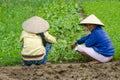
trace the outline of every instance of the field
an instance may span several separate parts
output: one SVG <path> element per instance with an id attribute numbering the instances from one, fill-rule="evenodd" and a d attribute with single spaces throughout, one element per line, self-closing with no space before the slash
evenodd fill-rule
<path id="1" fill-rule="evenodd" d="M 77 62 L 89 60 L 84 57 L 83 57 L 70 49 L 70 45 L 76 40 L 82 36 L 85 35 L 83 28 L 78 25 L 80 21 L 81 21 L 83 16 L 80 13 L 80 11 L 84 9 L 85 12 L 84 13 L 85 15 L 94 14 L 100 18 L 103 22 L 105 24 L 105 28 L 104 28 L 110 36 L 110 37 L 113 42 L 115 49 L 116 53 L 114 59 L 120 59 L 119 46 L 119 27 L 118 29 L 119 21 L 119 5 L 119 1 L 109 1 L 109 5 L 104 3 L 108 3 L 108 1 L 101 0 L 99 1 L 93 0 L 95 1 L 80 1 L 72 0 L 68 2 L 67 0 L 54 1 L 50 0 L 38 0 L 34 1 L 30 0 L 19 0 L 15 1 L 11 0 L 1 0 L 0 3 L 0 33 L 0 43 L 1 41 L 0 46 L 1 46 L 0 51 L 0 65 L 15 65 L 20 64 L 22 63 L 21 54 L 21 44 L 19 41 L 19 40 L 22 30 L 21 26 L 22 22 L 26 20 L 26 19 L 35 15 L 39 16 L 45 19 L 49 22 L 50 26 L 49 32 L 56 37 L 57 41 L 57 43 L 53 45 L 52 49 L 49 55 L 48 61 L 59 63 L 66 62 Z"/>
<path id="2" fill-rule="evenodd" d="M 119 80 L 120 78 L 120 60 L 120 55 L 119 48 L 120 40 L 119 42 L 120 36 L 119 32 L 120 30 L 119 26 L 120 16 L 120 1 L 118 0 L 0 0 L 0 47 L 1 45 L 0 52 L 0 72 L 1 70 L 0 76 L 0 80 Z M 40 16 L 48 21 L 50 25 L 49 33 L 50 33 L 56 37 L 57 41 L 57 43 L 52 45 L 52 48 L 50 52 L 48 57 L 48 61 L 50 62 L 57 63 L 55 64 L 44 65 L 38 66 L 34 66 L 34 65 L 30 67 L 22 66 L 21 49 L 22 44 L 19 41 L 20 36 L 22 31 L 22 27 L 21 26 L 22 22 L 31 17 L 35 15 Z M 113 61 L 108 63 L 97 64 L 83 63 L 85 60 L 85 62 L 89 60 L 76 52 L 70 49 L 70 45 L 76 40 L 82 36 L 85 35 L 84 29 L 80 26 L 78 25 L 84 16 L 83 17 L 83 13 L 86 16 L 91 14 L 95 14 L 105 25 L 104 29 L 109 35 L 112 41 L 115 48 L 115 55 Z"/>
<path id="3" fill-rule="evenodd" d="M 49 22 L 50 26 L 49 33 L 50 33 L 56 37 L 57 41 L 57 43 L 53 45 L 52 49 L 49 56 L 49 61 L 60 63 L 63 61 L 80 61 L 78 60 L 82 57 L 81 56 L 70 50 L 70 46 L 72 43 L 74 41 L 81 36 L 79 33 L 83 29 L 80 29 L 79 25 L 78 25 L 80 21 L 80 15 L 78 11 L 80 10 L 80 8 L 76 2 L 75 0 L 71 0 L 71 2 L 69 2 L 65 0 L 56 1 L 44 0 L 35 0 L 37 1 L 29 0 L 15 0 L 17 1 L 11 0 L 1 0 L 0 3 L 0 28 L 1 35 L 0 38 L 0 46 L 1 44 L 0 53 L 0 65 L 14 65 L 21 64 L 22 60 L 21 59 L 21 44 L 19 41 L 20 36 L 22 31 L 22 27 L 21 26 L 23 22 L 24 21 L 28 18 L 29 18 L 35 15 L 39 16 L 45 19 Z"/>

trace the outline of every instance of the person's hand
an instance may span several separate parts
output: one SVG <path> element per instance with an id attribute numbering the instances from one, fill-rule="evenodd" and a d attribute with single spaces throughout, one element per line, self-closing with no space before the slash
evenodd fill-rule
<path id="1" fill-rule="evenodd" d="M 77 43 L 78 42 L 74 42 L 71 46 L 72 51 L 75 47 L 76 47 Z"/>

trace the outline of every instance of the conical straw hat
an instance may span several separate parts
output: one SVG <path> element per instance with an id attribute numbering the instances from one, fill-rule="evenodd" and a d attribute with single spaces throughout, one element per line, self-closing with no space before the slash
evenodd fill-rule
<path id="1" fill-rule="evenodd" d="M 30 18 L 23 22 L 22 27 L 25 31 L 33 33 L 41 33 L 46 31 L 46 29 L 47 31 L 49 27 L 49 23 L 45 20 L 37 16 L 32 16 L 34 17 Z"/>
<path id="2" fill-rule="evenodd" d="M 94 15 L 92 14 L 86 18 L 82 21 L 80 23 L 81 25 L 88 24 L 95 24 L 104 26 L 104 24 Z"/>

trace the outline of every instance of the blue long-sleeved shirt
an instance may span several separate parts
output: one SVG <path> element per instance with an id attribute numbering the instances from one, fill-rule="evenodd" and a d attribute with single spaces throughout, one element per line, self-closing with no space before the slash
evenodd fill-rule
<path id="1" fill-rule="evenodd" d="M 91 34 L 88 35 L 83 37 L 78 40 L 77 41 L 78 45 L 79 44 L 85 43 L 86 47 L 91 47 L 97 52 L 100 54 L 101 54 L 107 57 L 115 55 L 114 54 L 114 48 L 110 39 L 106 32 L 100 27 L 102 26 L 98 26 L 93 30 L 92 29 Z"/>

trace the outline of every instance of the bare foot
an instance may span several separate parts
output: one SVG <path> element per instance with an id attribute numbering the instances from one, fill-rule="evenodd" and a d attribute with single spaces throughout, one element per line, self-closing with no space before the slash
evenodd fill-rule
<path id="1" fill-rule="evenodd" d="M 93 61 L 88 62 L 91 64 L 99 64 L 100 62 L 95 60 Z"/>
<path id="2" fill-rule="evenodd" d="M 47 65 L 52 64 L 51 62 L 46 62 Z"/>

